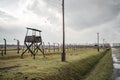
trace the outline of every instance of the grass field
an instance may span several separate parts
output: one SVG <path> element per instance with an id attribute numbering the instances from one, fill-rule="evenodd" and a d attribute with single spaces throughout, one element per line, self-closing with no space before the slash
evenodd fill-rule
<path id="1" fill-rule="evenodd" d="M 96 49 L 92 49 L 88 48 L 90 49 L 80 49 L 76 51 L 68 51 L 66 55 L 66 62 L 61 62 L 61 54 L 58 54 L 62 52 L 58 52 L 57 54 L 46 55 L 45 59 L 42 55 L 37 55 L 35 60 L 29 55 L 31 54 L 26 54 L 25 58 L 24 59 L 20 59 L 20 54 L 14 53 L 16 52 L 11 52 L 8 54 L 4 56 L 0 56 L 0 80 L 77 80 L 84 79 L 85 77 L 95 65 L 96 64 L 98 63 L 101 58 L 105 55 L 104 51 L 102 51 L 98 53 Z"/>
<path id="2" fill-rule="evenodd" d="M 87 75 L 85 80 L 111 80 L 112 70 L 112 59 L 111 55 L 112 57 L 111 51 L 108 51 L 105 55 L 93 69 L 88 75 Z"/>

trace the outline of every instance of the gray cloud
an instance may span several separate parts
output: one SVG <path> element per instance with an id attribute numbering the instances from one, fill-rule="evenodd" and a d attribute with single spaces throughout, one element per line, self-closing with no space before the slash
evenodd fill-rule
<path id="1" fill-rule="evenodd" d="M 20 0 L 0 0 L 0 6 L 1 10 L 2 8 L 6 10 L 8 10 L 12 12 L 15 10 L 16 10 L 19 5 L 18 4 Z M 6 8 L 10 7 L 9 8 L 9 9 Z"/>
<path id="2" fill-rule="evenodd" d="M 60 14 L 61 6 L 61 3 L 59 1 L 47 0 L 41 0 L 43 1 L 35 0 L 31 0 L 31 2 L 26 5 L 26 9 L 29 11 L 30 11 L 38 16 L 38 18 L 44 17 L 45 18 L 52 24 L 54 25 L 58 25 L 56 26 L 60 25 L 60 21 L 59 17 L 56 16 L 56 14 Z M 60 9 L 57 8 L 59 8 L 60 6 Z"/>
<path id="3" fill-rule="evenodd" d="M 77 30 L 82 29 L 93 27 L 103 24 L 104 24 L 114 19 L 117 19 L 115 18 L 119 15 L 120 9 L 120 1 L 118 0 L 79 0 L 73 1 L 75 0 L 68 0 L 70 1 L 65 1 L 65 13 L 66 27 L 70 27 Z M 60 19 L 57 17 L 51 12 L 48 10 L 50 9 L 57 12 L 57 13 L 61 14 L 62 5 L 61 4 L 61 0 L 45 0 L 41 1 L 37 0 L 32 1 L 32 4 L 27 5 L 27 9 L 31 11 L 35 14 L 39 16 L 46 17 L 48 21 L 49 20 L 52 24 L 55 24 L 60 25 L 61 23 L 60 24 Z"/>
<path id="4" fill-rule="evenodd" d="M 120 30 L 119 26 L 120 26 L 119 22 L 120 20 L 120 0 L 65 0 L 65 15 L 66 35 L 66 42 L 69 43 L 75 43 L 84 42 L 82 43 L 89 42 L 96 42 L 96 33 L 99 32 L 100 34 L 101 40 L 102 42 L 102 38 L 108 39 L 105 41 L 111 41 L 109 42 L 116 41 L 120 41 L 119 35 Z M 60 18 L 55 15 L 58 14 L 62 17 L 61 11 L 62 7 L 61 4 L 61 0 L 19 0 L 21 1 L 20 8 L 21 6 L 21 10 L 20 12 L 23 14 L 19 14 L 24 18 L 27 14 L 27 17 L 25 17 L 25 22 L 19 20 L 15 22 L 10 20 L 14 20 L 14 15 L 11 15 L 5 12 L 4 11 L 0 11 L 0 34 L 1 38 L 2 38 L 6 37 L 9 42 L 13 42 L 13 38 L 17 38 L 21 40 L 23 42 L 26 30 L 25 27 L 27 26 L 35 28 L 40 29 L 42 30 L 43 38 L 44 41 L 49 42 L 47 41 L 54 42 L 54 41 L 58 42 L 62 41 L 62 31 L 61 18 Z M 51 22 L 51 25 L 50 25 L 46 23 L 45 25 L 39 23 L 40 18 L 44 18 Z M 1 2 L 0 4 L 5 3 L 2 5 L 6 6 L 8 5 L 9 6 L 14 5 L 9 1 L 11 0 L 5 0 L 7 2 L 4 2 L 4 0 L 1 0 L 0 1 Z M 2 21 L 1 20 L 7 20 L 7 22 L 2 25 L 1 26 Z M 12 8 L 12 10 L 15 9 L 17 9 L 17 6 L 16 8 Z M 33 22 L 35 21 L 35 23 L 33 23 L 32 24 L 32 20 L 34 20 Z M 6 10 L 7 10 L 10 8 L 8 7 Z M 16 14 L 17 12 L 19 10 L 16 10 Z M 21 11 L 23 11 L 27 12 L 25 13 Z M 5 9 L 3 7 L 3 9 L 1 8 L 3 10 Z M 7 26 L 4 24 L 8 24 Z M 20 25 L 22 26 L 24 27 L 20 27 Z M 61 26 L 61 28 L 59 27 L 57 26 Z M 36 19 L 32 19 L 33 18 L 34 18 Z M 58 29 L 60 30 L 55 30 Z"/>
<path id="5" fill-rule="evenodd" d="M 114 19 L 118 16 L 120 9 L 120 1 L 118 0 L 79 0 L 73 1 L 75 0 L 68 0 L 70 1 L 66 1 L 66 7 L 65 12 L 66 10 L 66 22 L 67 26 L 69 26 L 76 29 L 81 29 L 94 26 L 100 25 L 112 20 L 113 19 Z"/>
<path id="6" fill-rule="evenodd" d="M 15 3 L 13 2 L 18 2 L 20 0 L 0 0 L 1 3 L 4 4 L 10 4 L 11 5 Z"/>
<path id="7" fill-rule="evenodd" d="M 38 0 L 34 0 L 29 3 L 32 3 L 27 5 L 27 9 L 32 11 L 37 14 L 43 16 L 47 16 L 52 14 L 49 12 L 49 9 L 55 10 L 57 12 L 61 11 L 62 4 L 61 6 L 61 1 L 57 0 L 42 0 L 40 1 Z"/>
<path id="8" fill-rule="evenodd" d="M 30 3 L 32 4 L 29 4 L 26 6 L 28 10 L 29 10 L 38 15 L 45 16 L 47 13 L 46 5 L 43 1 L 39 2 L 39 0 L 35 0 Z"/>
<path id="9" fill-rule="evenodd" d="M 1 10 L 0 11 L 0 18 L 4 20 L 8 20 L 9 19 L 14 20 L 18 19 L 17 18 Z"/>
<path id="10" fill-rule="evenodd" d="M 21 44 L 23 44 L 24 39 L 26 30 L 25 28 L 21 28 L 17 26 L 13 28 L 12 29 L 12 25 L 11 28 L 7 28 L 6 26 L 0 26 L 0 44 L 3 44 L 3 38 L 6 38 L 8 44 L 16 44 L 16 41 L 13 40 L 14 38 L 19 39 Z"/>

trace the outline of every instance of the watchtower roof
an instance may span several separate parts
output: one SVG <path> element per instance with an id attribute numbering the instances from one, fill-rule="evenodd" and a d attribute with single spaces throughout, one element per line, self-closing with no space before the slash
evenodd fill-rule
<path id="1" fill-rule="evenodd" d="M 32 28 L 28 28 L 27 26 L 27 29 L 35 31 L 41 32 L 43 31 L 36 29 Z"/>

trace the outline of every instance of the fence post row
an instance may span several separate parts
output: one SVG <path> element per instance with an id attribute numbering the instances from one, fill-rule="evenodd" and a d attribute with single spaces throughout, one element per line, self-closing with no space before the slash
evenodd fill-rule
<path id="1" fill-rule="evenodd" d="M 13 39 L 17 41 L 17 52 L 19 55 L 20 46 L 19 48 L 20 44 L 19 40 L 15 39 Z"/>
<path id="2" fill-rule="evenodd" d="M 50 51 L 50 42 L 48 42 L 49 46 L 49 53 Z"/>

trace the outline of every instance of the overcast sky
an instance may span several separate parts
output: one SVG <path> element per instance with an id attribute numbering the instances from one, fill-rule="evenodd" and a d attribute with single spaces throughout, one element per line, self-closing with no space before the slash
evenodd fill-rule
<path id="1" fill-rule="evenodd" d="M 49 42 L 54 43 L 52 42 L 58 43 L 62 43 L 62 10 L 61 0 L 0 0 L 0 44 L 4 43 L 3 38 L 6 38 L 8 43 L 13 44 L 15 43 L 14 38 L 19 39 L 22 45 L 23 43 L 26 32 L 26 27 L 29 27 L 38 29 L 42 30 L 42 36 L 43 40 L 46 44 Z M 65 23 L 66 39 L 66 43 L 96 43 L 97 35 L 98 31 L 100 34 L 100 42 L 102 43 L 104 38 L 106 42 L 114 43 L 115 42 L 120 42 L 120 0 L 65 0 Z"/>

